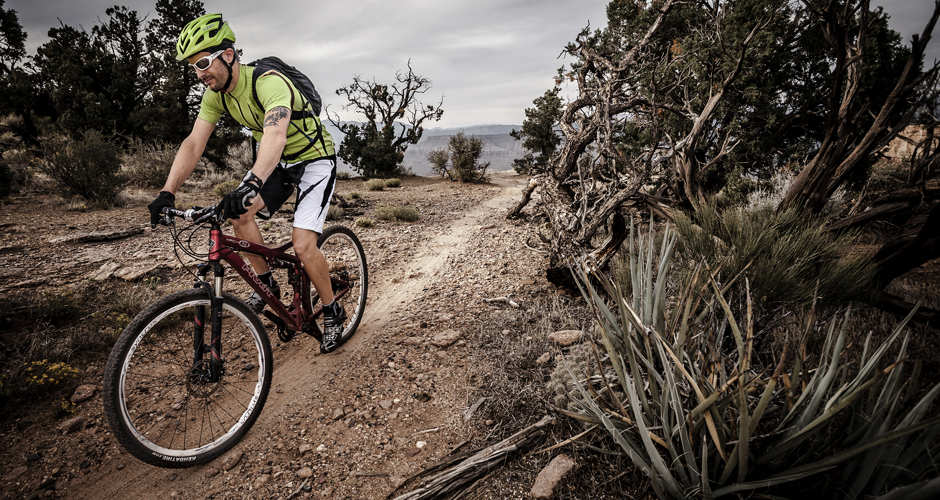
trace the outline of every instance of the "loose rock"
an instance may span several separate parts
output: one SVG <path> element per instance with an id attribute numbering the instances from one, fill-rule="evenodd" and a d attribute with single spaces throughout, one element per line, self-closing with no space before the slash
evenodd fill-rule
<path id="1" fill-rule="evenodd" d="M 439 333 L 432 338 L 431 343 L 435 346 L 442 348 L 448 347 L 455 343 L 461 336 L 460 332 L 453 330 L 446 330 Z"/>
<path id="2" fill-rule="evenodd" d="M 65 421 L 58 425 L 59 430 L 69 433 L 75 432 L 81 430 L 85 425 L 86 421 L 85 417 L 81 416 L 76 416 Z"/>
<path id="3" fill-rule="evenodd" d="M 299 447 L 299 451 L 300 455 L 303 455 L 313 449 L 312 445 L 308 444 L 305 443 Z"/>
<path id="4" fill-rule="evenodd" d="M 314 474 L 313 473 L 312 469 L 308 467 L 300 468 L 297 472 L 297 476 L 302 479 L 305 479 L 310 477 Z"/>
<path id="5" fill-rule="evenodd" d="M 392 400 L 386 399 L 384 400 L 379 401 L 379 405 L 384 409 L 386 410 L 390 409 L 393 405 L 393 404 Z"/>
<path id="6" fill-rule="evenodd" d="M 338 408 L 333 411 L 332 415 L 332 419 L 335 421 L 340 419 L 344 417 L 345 413 L 344 409 L 340 408 Z"/>
<path id="7" fill-rule="evenodd" d="M 544 365 L 551 361 L 552 358 L 551 353 L 545 352 L 547 353 L 542 354 L 538 359 L 537 357 L 536 364 L 540 366 Z"/>
<path id="8" fill-rule="evenodd" d="M 537 499 L 548 499 L 552 498 L 555 489 L 569 472 L 575 467 L 576 463 L 571 458 L 564 454 L 561 454 L 553 459 L 537 476 L 530 492 L 531 497 Z"/>
<path id="9" fill-rule="evenodd" d="M 85 384 L 77 387 L 70 399 L 71 402 L 77 404 L 85 401 L 92 398 L 97 390 L 97 386 L 89 384 Z"/>
<path id="10" fill-rule="evenodd" d="M 574 344 L 580 342 L 583 336 L 583 332 L 580 330 L 561 330 L 549 334 L 548 339 L 561 346 L 569 346 Z"/>
<path id="11" fill-rule="evenodd" d="M 234 468 L 240 461 L 243 457 L 244 453 L 242 450 L 236 450 L 224 460 L 222 466 L 224 470 L 228 471 Z"/>

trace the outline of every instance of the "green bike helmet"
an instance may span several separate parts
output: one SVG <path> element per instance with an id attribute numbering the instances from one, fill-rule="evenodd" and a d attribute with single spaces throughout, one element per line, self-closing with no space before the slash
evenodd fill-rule
<path id="1" fill-rule="evenodd" d="M 219 13 L 214 13 L 201 16 L 189 22 L 181 31 L 176 46 L 176 60 L 181 61 L 203 51 L 212 51 L 231 46 L 236 40 L 235 34 Z"/>

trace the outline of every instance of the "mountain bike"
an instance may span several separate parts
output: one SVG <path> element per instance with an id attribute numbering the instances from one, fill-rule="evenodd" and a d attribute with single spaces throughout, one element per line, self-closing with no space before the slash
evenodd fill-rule
<path id="1" fill-rule="evenodd" d="M 270 388 L 273 366 L 271 344 L 260 317 L 241 300 L 224 290 L 225 263 L 263 297 L 267 307 L 262 314 L 275 325 L 279 339 L 287 343 L 301 331 L 322 340 L 322 306 L 298 258 L 289 252 L 291 243 L 272 248 L 224 234 L 221 227 L 224 220 L 216 207 L 194 208 L 188 210 L 164 209 L 164 219 L 174 240 L 174 251 L 180 259 L 179 250 L 202 261 L 196 268 L 194 287 L 162 297 L 137 315 L 119 336 L 110 354 L 104 373 L 103 406 L 112 430 L 121 445 L 138 459 L 153 465 L 174 468 L 188 467 L 211 461 L 235 445 L 251 427 L 261 412 Z M 330 264 L 330 277 L 335 296 L 348 314 L 340 343 L 345 343 L 355 332 L 361 321 L 367 299 L 368 277 L 366 259 L 361 243 L 351 229 L 334 225 L 324 230 L 317 241 Z M 285 269 L 294 294 L 286 305 L 264 284 L 238 252 L 262 255 L 272 269 Z M 208 253 L 199 253 L 193 246 L 194 235 L 208 227 L 209 239 Z M 174 221 L 179 218 L 192 224 L 179 230 Z"/>

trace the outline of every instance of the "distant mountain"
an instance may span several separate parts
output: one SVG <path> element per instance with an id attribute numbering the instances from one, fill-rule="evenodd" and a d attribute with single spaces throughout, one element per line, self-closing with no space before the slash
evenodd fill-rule
<path id="1" fill-rule="evenodd" d="M 417 144 L 409 146 L 405 155 L 404 166 L 412 171 L 416 175 L 427 176 L 434 175 L 430 164 L 427 160 L 427 155 L 433 150 L 446 148 L 451 137 L 459 132 L 480 138 L 483 142 L 484 148 L 480 162 L 490 162 L 489 171 L 511 170 L 513 160 L 522 157 L 524 153 L 521 143 L 510 136 L 509 132 L 514 129 L 521 129 L 520 125 L 487 124 L 453 128 L 426 128 L 421 139 Z M 324 125 L 337 144 L 337 150 L 345 135 L 325 119 Z M 338 167 L 342 171 L 354 171 L 340 159 Z"/>

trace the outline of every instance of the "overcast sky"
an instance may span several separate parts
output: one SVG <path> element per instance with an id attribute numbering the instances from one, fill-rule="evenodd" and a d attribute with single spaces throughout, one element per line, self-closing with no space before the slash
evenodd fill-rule
<path id="1" fill-rule="evenodd" d="M 593 28 L 606 25 L 605 2 L 592 0 L 405 0 L 391 1 L 229 0 L 204 0 L 207 12 L 222 12 L 236 34 L 238 44 L 248 61 L 268 55 L 278 55 L 311 77 L 331 111 L 341 111 L 342 102 L 332 91 L 350 82 L 353 75 L 388 81 L 410 58 L 415 71 L 433 80 L 426 103 L 443 97 L 445 113 L 442 121 L 428 126 L 456 127 L 478 124 L 520 124 L 524 117 L 523 109 L 552 85 L 561 50 L 589 22 Z M 65 24 L 82 26 L 89 30 L 112 4 L 126 5 L 144 15 L 152 15 L 154 0 L 7 0 L 5 7 L 15 9 L 29 36 L 27 45 L 31 52 L 47 40 L 46 32 L 61 19 Z M 873 0 L 872 4 L 885 6 L 894 26 L 908 44 L 912 33 L 921 31 L 934 0 Z M 932 40 L 928 56 L 940 59 L 940 42 Z"/>

